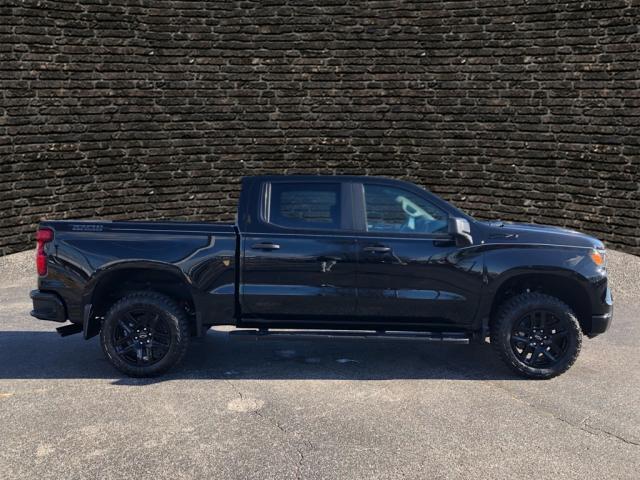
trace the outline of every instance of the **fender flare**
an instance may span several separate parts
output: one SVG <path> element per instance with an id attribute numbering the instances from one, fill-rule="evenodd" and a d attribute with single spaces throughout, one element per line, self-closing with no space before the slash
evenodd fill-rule
<path id="1" fill-rule="evenodd" d="M 553 276 L 577 283 L 581 289 L 586 291 L 585 284 L 589 282 L 583 275 L 576 271 L 566 268 L 555 268 L 551 269 L 539 266 L 518 266 L 506 270 L 488 281 L 488 285 L 483 294 L 480 302 L 478 315 L 482 320 L 482 327 L 484 332 L 488 331 L 488 327 L 491 312 L 496 295 L 506 283 L 518 277 L 524 277 L 534 275 L 549 276 Z"/>
<path id="2" fill-rule="evenodd" d="M 96 270 L 86 283 L 82 297 L 83 321 L 83 335 L 85 339 L 89 339 L 99 334 L 101 327 L 101 323 L 102 319 L 94 315 L 93 301 L 95 292 L 101 282 L 116 272 L 128 269 L 139 269 L 161 271 L 175 275 L 186 283 L 192 289 L 193 285 L 191 280 L 181 269 L 174 265 L 164 262 L 149 260 L 126 260 L 124 261 L 119 261 L 108 264 Z"/>

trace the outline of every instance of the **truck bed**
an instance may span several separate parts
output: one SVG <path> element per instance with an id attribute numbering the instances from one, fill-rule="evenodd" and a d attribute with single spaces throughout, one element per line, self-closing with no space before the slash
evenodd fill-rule
<path id="1" fill-rule="evenodd" d="M 177 280 L 188 282 L 193 288 L 195 306 L 206 311 L 217 311 L 221 318 L 233 320 L 236 269 L 238 261 L 237 252 L 238 231 L 234 224 L 221 223 L 159 221 L 123 221 L 65 220 L 61 221 L 43 221 L 39 227 L 53 230 L 56 241 L 47 247 L 50 260 L 48 276 L 39 278 L 39 289 L 44 292 L 51 291 L 62 297 L 66 305 L 68 318 L 75 323 L 82 323 L 85 314 L 82 305 L 87 305 L 82 296 L 102 287 L 109 282 L 117 282 L 132 278 L 147 268 L 156 267 Z M 217 289 L 225 294 L 211 295 L 211 291 Z M 139 288 L 146 288 L 142 282 Z"/>

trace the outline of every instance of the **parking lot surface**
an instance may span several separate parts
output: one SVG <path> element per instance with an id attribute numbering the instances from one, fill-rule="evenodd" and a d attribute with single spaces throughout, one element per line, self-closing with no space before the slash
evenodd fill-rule
<path id="1" fill-rule="evenodd" d="M 31 319 L 28 292 L 35 284 L 33 251 L 0 258 L 0 477 L 4 479 L 45 478 L 198 478 L 279 479 L 512 478 L 637 479 L 640 473 L 640 258 L 609 251 L 609 265 L 616 303 L 612 330 L 594 340 L 585 340 L 580 358 L 569 372 L 548 382 L 518 379 L 496 357 L 488 345 L 444 345 L 415 341 L 318 338 L 314 340 L 249 340 L 230 337 L 226 331 L 210 331 L 204 340 L 195 341 L 181 367 L 158 379 L 130 379 L 119 374 L 105 361 L 97 338 L 85 342 L 79 335 L 61 339 L 55 332 L 56 324 Z"/>

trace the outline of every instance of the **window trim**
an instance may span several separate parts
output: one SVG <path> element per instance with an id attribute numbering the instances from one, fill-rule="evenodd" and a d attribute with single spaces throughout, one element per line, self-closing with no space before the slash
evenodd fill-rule
<path id="1" fill-rule="evenodd" d="M 352 202 L 351 182 L 331 181 L 318 181 L 298 180 L 292 177 L 291 179 L 275 180 L 268 181 L 263 183 L 261 195 L 262 200 L 259 215 L 259 222 L 269 227 L 289 231 L 314 232 L 341 233 L 346 233 L 355 232 L 354 225 L 353 211 L 349 207 Z M 340 228 L 299 227 L 292 227 L 278 224 L 270 220 L 271 206 L 271 188 L 272 184 L 291 184 L 296 183 L 311 185 L 335 185 L 339 186 L 339 193 L 338 198 L 340 213 Z"/>
<path id="2" fill-rule="evenodd" d="M 453 213 L 447 208 L 443 208 L 440 202 L 434 200 L 423 194 L 404 187 L 405 186 L 383 182 L 372 181 L 370 182 L 363 182 L 358 184 L 359 188 L 357 194 L 358 199 L 357 206 L 359 214 L 357 224 L 361 230 L 361 235 L 368 237 L 414 238 L 435 239 L 439 240 L 452 238 L 451 234 L 447 232 L 440 233 L 406 232 L 393 232 L 367 231 L 367 225 L 366 200 L 365 187 L 366 185 L 394 188 L 414 195 L 431 204 L 446 215 L 447 225 Z"/>

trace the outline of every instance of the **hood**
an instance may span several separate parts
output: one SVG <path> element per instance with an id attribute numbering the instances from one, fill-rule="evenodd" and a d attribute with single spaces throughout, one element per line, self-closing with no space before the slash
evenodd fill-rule
<path id="1" fill-rule="evenodd" d="M 481 222 L 487 227 L 487 232 L 486 239 L 487 243 L 500 243 L 504 242 L 513 243 L 534 243 L 543 244 L 562 245 L 600 249 L 604 249 L 604 244 L 596 238 L 576 231 L 560 227 L 535 224 L 516 223 L 497 221 L 490 221 L 488 222 Z"/>

